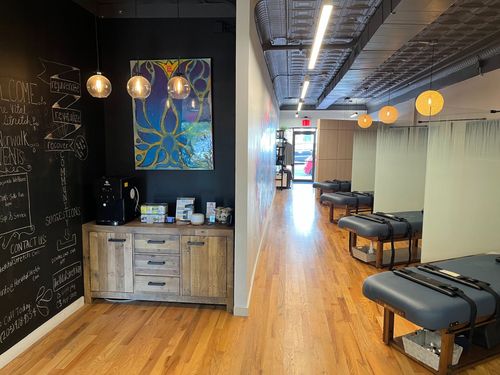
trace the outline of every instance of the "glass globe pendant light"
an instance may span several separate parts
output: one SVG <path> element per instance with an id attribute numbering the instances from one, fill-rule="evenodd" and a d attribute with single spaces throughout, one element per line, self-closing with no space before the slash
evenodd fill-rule
<path id="1" fill-rule="evenodd" d="M 372 124 L 373 120 L 371 116 L 368 114 L 363 114 L 358 116 L 358 125 L 362 128 L 369 128 Z"/>
<path id="2" fill-rule="evenodd" d="M 433 116 L 439 113 L 443 109 L 444 105 L 444 98 L 441 93 L 437 91 L 432 89 L 433 70 L 434 58 L 434 48 L 435 42 L 431 42 L 432 44 L 432 53 L 431 68 L 429 89 L 419 94 L 415 102 L 415 106 L 417 110 L 421 115 L 428 116 Z"/>
<path id="3" fill-rule="evenodd" d="M 97 72 L 88 79 L 86 85 L 87 90 L 92 97 L 99 98 L 107 98 L 110 94 L 112 90 L 111 82 L 100 72 L 100 59 L 98 39 L 97 24 L 97 18 L 98 17 L 94 16 L 95 24 L 96 47 L 97 53 Z"/>
<path id="4" fill-rule="evenodd" d="M 150 95 L 151 91 L 151 85 L 148 79 L 140 75 L 140 69 L 139 60 L 137 60 L 134 67 L 136 71 L 134 75 L 128 80 L 127 85 L 127 91 L 130 96 L 134 99 L 146 99 Z M 135 16 L 138 17 L 137 0 L 134 1 L 135 12 Z"/>
<path id="5" fill-rule="evenodd" d="M 177 68 L 178 72 L 168 81 L 167 89 L 170 96 L 174 99 L 178 99 L 182 100 L 187 98 L 189 95 L 191 90 L 190 85 L 188 81 L 179 70 L 180 65 L 180 61 L 178 58 L 178 63 Z"/>
<path id="6" fill-rule="evenodd" d="M 150 95 L 151 91 L 151 85 L 149 81 L 144 77 L 140 75 L 134 75 L 128 80 L 127 85 L 127 91 L 130 96 L 135 99 L 146 99 Z"/>
<path id="7" fill-rule="evenodd" d="M 87 81 L 86 86 L 89 93 L 92 97 L 99 98 L 107 98 L 110 94 L 112 90 L 111 84 L 108 78 L 104 76 L 101 72 L 97 71 L 96 74 L 91 76 Z"/>

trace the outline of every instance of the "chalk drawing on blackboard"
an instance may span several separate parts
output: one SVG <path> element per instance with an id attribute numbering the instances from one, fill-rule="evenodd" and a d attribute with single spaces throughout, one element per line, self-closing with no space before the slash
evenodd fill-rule
<path id="1" fill-rule="evenodd" d="M 73 282 L 82 276 L 82 265 L 80 261 L 79 261 L 65 267 L 53 274 L 52 280 L 53 284 L 53 288 L 56 292 L 65 286 Z"/>
<path id="2" fill-rule="evenodd" d="M 46 317 L 50 314 L 50 310 L 49 306 L 48 306 L 51 301 L 53 297 L 53 293 L 52 289 L 48 289 L 44 286 L 41 286 L 38 292 L 36 297 L 35 302 L 37 309 L 41 316 Z"/>
<path id="3" fill-rule="evenodd" d="M 5 249 L 9 244 L 13 237 L 20 239 L 21 234 L 33 234 L 36 228 L 32 223 L 29 184 L 29 178 L 27 173 L 16 173 L 18 174 L 0 175 L 0 207 L 0 226 L 3 230 L 0 234 L 0 240 L 2 240 L 2 248 Z"/>
<path id="4" fill-rule="evenodd" d="M 39 58 L 44 70 L 37 76 L 41 81 L 49 85 L 51 93 L 63 95 L 52 104 L 52 127 L 49 133 L 45 136 L 46 146 L 46 151 L 61 152 L 74 152 L 78 159 L 83 160 L 87 158 L 88 150 L 88 146 L 84 137 L 80 135 L 73 137 L 74 133 L 82 127 L 81 111 L 73 106 L 81 99 L 81 85 L 80 70 L 76 67 Z"/>
<path id="5" fill-rule="evenodd" d="M 65 228 L 64 240 L 58 239 L 57 242 L 57 251 L 62 251 L 66 249 L 76 247 L 77 243 L 77 238 L 75 233 L 70 233 L 69 228 Z"/>

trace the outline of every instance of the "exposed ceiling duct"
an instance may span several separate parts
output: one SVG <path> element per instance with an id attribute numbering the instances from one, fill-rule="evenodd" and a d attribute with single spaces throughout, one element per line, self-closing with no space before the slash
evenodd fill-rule
<path id="1" fill-rule="evenodd" d="M 361 98 L 353 94 L 352 88 L 365 80 L 382 64 L 401 48 L 412 38 L 434 21 L 452 4 L 453 0 L 420 1 L 408 0 L 395 1 L 391 0 L 384 0 L 377 9 L 364 31 L 354 50 L 344 64 L 339 72 L 327 86 L 324 91 L 319 97 L 317 105 L 319 109 L 325 109 L 335 103 L 343 101 L 345 97 L 355 98 L 356 102 L 365 102 L 365 98 Z"/>
<path id="2" fill-rule="evenodd" d="M 341 105 L 382 103 L 390 90 L 393 95 L 405 94 L 429 75 L 433 45 L 429 43 L 434 40 L 436 71 L 475 56 L 483 56 L 486 49 L 495 47 L 500 31 L 500 0 L 475 1 L 471 0 L 387 0 L 333 1 L 334 10 L 315 71 L 307 72 L 308 49 L 312 42 L 321 4 L 321 0 L 260 0 L 255 10 L 256 20 L 266 60 L 281 108 L 296 106 L 305 74 L 310 74 L 311 81 L 304 107 L 324 109 Z"/>
<path id="3" fill-rule="evenodd" d="M 305 101 L 305 107 L 316 104 L 318 96 L 323 92 L 326 83 L 330 81 L 348 56 L 359 36 L 381 0 L 341 0 L 333 1 L 334 9 L 324 40 L 324 46 L 320 53 L 315 69 L 307 72 L 308 47 L 312 45 L 314 37 L 316 21 L 318 17 L 321 4 L 321 0 L 260 0 L 255 9 L 255 17 L 267 64 L 280 105 L 296 105 L 300 94 L 301 84 L 306 73 L 311 77 L 311 83 Z"/>

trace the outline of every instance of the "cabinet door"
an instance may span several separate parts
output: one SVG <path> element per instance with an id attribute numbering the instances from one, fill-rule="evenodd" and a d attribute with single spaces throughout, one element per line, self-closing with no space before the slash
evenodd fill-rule
<path id="1" fill-rule="evenodd" d="M 90 257 L 91 291 L 110 292 L 133 292 L 133 267 L 132 234 L 126 233 L 116 233 L 90 232 Z"/>
<path id="2" fill-rule="evenodd" d="M 226 237 L 190 236 L 182 236 L 181 241 L 181 248 L 182 258 L 181 263 L 182 295 L 186 296 L 209 297 L 226 297 L 227 293 L 226 287 Z"/>

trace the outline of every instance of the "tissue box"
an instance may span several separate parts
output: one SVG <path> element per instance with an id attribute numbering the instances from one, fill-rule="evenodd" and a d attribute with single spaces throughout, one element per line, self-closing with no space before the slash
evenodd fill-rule
<path id="1" fill-rule="evenodd" d="M 146 214 L 142 214 L 141 217 L 141 222 L 144 223 L 151 223 L 149 224 L 158 223 L 165 223 L 167 215 L 160 215 Z"/>
<path id="2" fill-rule="evenodd" d="M 141 205 L 140 210 L 141 214 L 148 215 L 167 215 L 168 213 L 168 204 L 166 203 L 145 203 Z"/>

